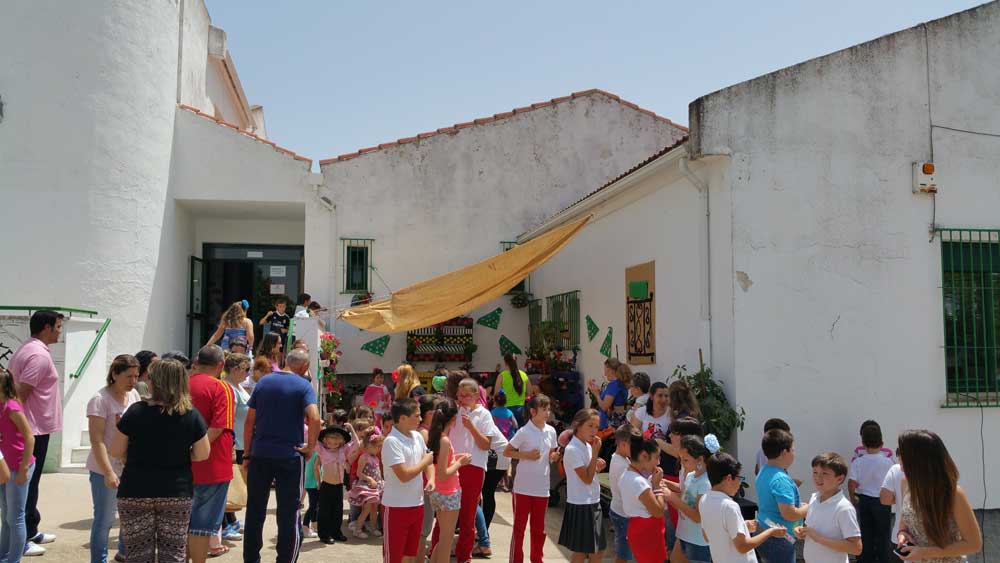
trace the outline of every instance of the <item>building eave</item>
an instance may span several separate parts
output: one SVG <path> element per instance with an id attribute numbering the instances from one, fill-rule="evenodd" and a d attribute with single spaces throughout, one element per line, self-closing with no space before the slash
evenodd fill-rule
<path id="1" fill-rule="evenodd" d="M 600 206 L 637 186 L 645 179 L 672 166 L 677 166 L 681 158 L 687 156 L 686 137 L 676 143 L 664 149 L 652 158 L 641 163 L 625 174 L 593 192 L 593 193 L 554 215 L 541 224 L 517 237 L 517 243 L 524 243 L 549 231 L 585 215 L 593 213 Z"/>

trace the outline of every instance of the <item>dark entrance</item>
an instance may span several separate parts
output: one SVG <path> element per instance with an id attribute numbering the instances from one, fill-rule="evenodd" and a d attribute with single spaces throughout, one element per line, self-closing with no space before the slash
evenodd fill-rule
<path id="1" fill-rule="evenodd" d="M 203 259 L 192 257 L 191 308 L 189 312 L 189 353 L 194 353 L 208 338 L 216 328 L 225 309 L 234 302 L 246 299 L 250 304 L 248 315 L 255 327 L 255 342 L 259 342 L 263 330 L 257 322 L 271 309 L 275 296 L 284 295 L 293 301 L 288 310 L 289 315 L 294 313 L 294 301 L 301 291 L 302 283 L 304 248 L 299 246 L 225 244 L 205 243 L 203 249 Z"/>

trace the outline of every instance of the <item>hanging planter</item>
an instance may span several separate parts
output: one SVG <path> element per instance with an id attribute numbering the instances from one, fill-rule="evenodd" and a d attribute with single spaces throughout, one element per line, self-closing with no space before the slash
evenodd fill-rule
<path id="1" fill-rule="evenodd" d="M 511 294 L 511 303 L 512 307 L 517 308 L 524 308 L 528 306 L 532 296 L 531 294 L 523 291 L 522 291 Z"/>

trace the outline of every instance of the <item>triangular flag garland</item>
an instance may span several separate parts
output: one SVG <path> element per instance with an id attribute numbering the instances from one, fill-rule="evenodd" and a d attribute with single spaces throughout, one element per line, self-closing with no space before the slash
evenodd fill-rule
<path id="1" fill-rule="evenodd" d="M 367 351 L 378 356 L 383 356 L 390 340 L 390 335 L 385 335 L 366 343 L 361 346 L 361 350 Z"/>
<path id="2" fill-rule="evenodd" d="M 493 329 L 498 329 L 502 313 L 502 308 L 498 308 L 476 320 L 476 324 L 484 326 Z"/>
<path id="3" fill-rule="evenodd" d="M 588 314 L 585 318 L 587 327 L 587 333 L 589 342 L 593 340 L 599 332 L 599 327 Z"/>
<path id="4" fill-rule="evenodd" d="M 520 355 L 523 353 L 518 346 L 511 341 L 505 336 L 501 335 L 499 341 L 500 351 L 502 355 L 511 354 Z"/>
<path id="5" fill-rule="evenodd" d="M 613 336 L 613 328 L 609 326 L 608 331 L 606 336 L 600 349 L 600 353 L 606 357 L 611 357 L 611 352 Z"/>

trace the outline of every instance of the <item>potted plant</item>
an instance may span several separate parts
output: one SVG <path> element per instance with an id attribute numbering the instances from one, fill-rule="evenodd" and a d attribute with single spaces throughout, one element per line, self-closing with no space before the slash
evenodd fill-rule
<path id="1" fill-rule="evenodd" d="M 684 381 L 689 385 L 698 401 L 706 432 L 715 434 L 722 444 L 727 443 L 737 429 L 743 430 L 746 416 L 745 410 L 741 407 L 734 407 L 728 400 L 722 383 L 713 377 L 711 368 L 703 365 L 700 370 L 694 373 L 688 373 L 685 365 L 676 366 L 670 378 Z"/>
<path id="2" fill-rule="evenodd" d="M 528 306 L 532 296 L 529 292 L 522 291 L 511 292 L 511 297 L 510 301 L 513 308 L 523 308 Z"/>

